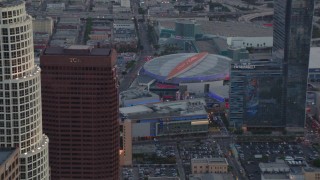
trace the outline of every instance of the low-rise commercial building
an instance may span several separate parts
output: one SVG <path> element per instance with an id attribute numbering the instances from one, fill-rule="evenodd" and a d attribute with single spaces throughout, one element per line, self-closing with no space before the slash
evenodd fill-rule
<path id="1" fill-rule="evenodd" d="M 226 159 L 224 158 L 202 158 L 200 159 L 191 159 L 191 173 L 193 174 L 212 173 L 228 173 L 228 163 Z"/>
<path id="2" fill-rule="evenodd" d="M 320 169 L 316 168 L 304 168 L 303 171 L 304 175 L 304 179 L 307 180 L 319 180 L 320 178 Z"/>
<path id="3" fill-rule="evenodd" d="M 159 95 L 156 94 L 145 90 L 135 89 L 130 89 L 126 91 L 120 93 L 120 106 L 125 107 L 147 104 L 160 102 L 160 98 Z"/>
<path id="4" fill-rule="evenodd" d="M 121 7 L 131 8 L 130 7 L 130 0 L 121 0 L 120 3 L 121 3 Z"/>
<path id="5" fill-rule="evenodd" d="M 127 47 L 136 48 L 137 46 L 138 40 L 135 29 L 135 25 L 134 25 L 133 21 L 125 20 L 118 20 L 120 21 L 115 21 L 113 24 L 113 41 L 114 45 L 116 48 Z"/>
<path id="6" fill-rule="evenodd" d="M 229 180 L 234 179 L 232 174 L 230 173 L 206 173 L 202 174 L 190 174 L 189 176 L 189 180 Z"/>
<path id="7" fill-rule="evenodd" d="M 33 27 L 33 32 L 38 33 L 36 32 L 46 33 L 50 35 L 52 34 L 54 26 L 54 22 L 52 18 L 50 17 L 38 17 L 34 19 L 33 19 L 32 23 Z"/>
<path id="8" fill-rule="evenodd" d="M 265 163 L 259 163 L 259 167 L 261 172 L 265 173 L 276 172 L 289 172 L 290 170 L 289 166 L 284 162 L 286 161 L 280 160 L 275 161 L 277 162 Z"/>
<path id="9" fill-rule="evenodd" d="M 65 10 L 66 6 L 65 7 L 65 3 L 48 3 L 46 9 L 48 11 L 61 11 Z"/>
<path id="10" fill-rule="evenodd" d="M 204 106 L 206 105 L 204 99 L 187 99 L 189 100 L 167 102 L 133 106 L 129 107 L 124 107 L 119 110 L 121 114 L 122 122 L 130 120 L 132 124 L 132 136 L 133 140 L 138 140 L 142 138 L 145 138 L 161 136 L 172 136 L 188 134 L 201 133 L 208 133 L 208 116 Z"/>
<path id="11" fill-rule="evenodd" d="M 19 180 L 20 178 L 20 172 L 19 168 L 20 164 L 19 157 L 19 148 L 0 148 L 0 176 L 1 180 Z"/>
<path id="12" fill-rule="evenodd" d="M 272 174 L 266 173 L 268 174 L 261 174 L 261 180 L 290 180 L 290 176 L 289 178 L 288 174 L 278 174 L 270 173 Z"/>

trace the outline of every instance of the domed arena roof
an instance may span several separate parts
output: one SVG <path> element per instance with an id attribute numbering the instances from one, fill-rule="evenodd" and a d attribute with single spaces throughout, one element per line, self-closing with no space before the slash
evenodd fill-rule
<path id="1" fill-rule="evenodd" d="M 206 52 L 199 53 L 184 53 L 167 55 L 152 59 L 145 64 L 142 69 L 141 73 L 148 76 L 152 77 L 161 82 L 170 83 L 195 82 L 225 80 L 229 75 L 229 71 L 231 60 L 230 58 L 218 55 L 210 54 Z"/>

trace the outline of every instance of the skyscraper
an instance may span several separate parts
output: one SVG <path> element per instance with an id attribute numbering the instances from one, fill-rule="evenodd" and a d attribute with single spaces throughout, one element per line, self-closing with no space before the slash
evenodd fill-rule
<path id="1" fill-rule="evenodd" d="M 305 120 L 306 91 L 311 37 L 312 23 L 314 4 L 314 0 L 274 0 L 274 35 L 273 39 L 274 45 L 272 55 L 272 59 L 260 61 L 256 59 L 233 61 L 231 70 L 230 87 L 230 112 L 229 114 L 231 123 L 238 127 L 247 127 L 253 129 L 266 130 L 270 127 L 270 130 L 287 128 L 287 130 L 297 132 L 303 132 Z"/>
<path id="2" fill-rule="evenodd" d="M 41 95 L 41 91 L 40 68 L 34 64 L 33 42 L 32 21 L 32 17 L 26 14 L 25 5 L 25 1 L 15 0 L 11 1 L 0 1 L 0 27 L 1 31 L 0 38 L 0 111 L 0 147 L 20 147 L 20 165 L 21 179 L 41 179 L 48 180 L 50 175 L 49 172 L 48 146 L 49 140 L 47 136 L 42 133 L 42 118 Z"/>
<path id="3" fill-rule="evenodd" d="M 74 45 L 67 48 L 53 47 L 46 49 L 40 58 L 40 62 L 42 69 L 42 84 L 43 106 L 44 132 L 47 133 L 50 139 L 50 157 L 51 177 L 53 180 L 60 179 L 69 180 L 67 179 L 87 180 L 91 179 L 100 180 L 114 180 L 119 179 L 119 164 L 120 136 L 118 116 L 118 84 L 116 76 L 116 52 L 113 50 L 80 45 Z"/>
<path id="4" fill-rule="evenodd" d="M 282 96 L 283 100 L 282 109 L 283 116 L 287 128 L 304 128 L 305 118 L 306 97 L 307 83 L 309 59 L 312 29 L 312 23 L 314 8 L 314 0 L 274 0 L 274 36 L 273 59 L 281 64 L 283 73 L 283 92 Z"/>

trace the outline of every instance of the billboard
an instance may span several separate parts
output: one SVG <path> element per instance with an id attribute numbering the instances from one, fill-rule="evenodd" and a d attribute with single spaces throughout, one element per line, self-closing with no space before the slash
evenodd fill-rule
<path id="1" fill-rule="evenodd" d="M 282 77 L 278 76 L 279 77 L 247 77 L 245 92 L 245 116 L 244 121 L 245 119 L 247 125 L 278 125 L 281 121 L 281 108 L 282 90 L 281 85 L 282 87 Z"/>

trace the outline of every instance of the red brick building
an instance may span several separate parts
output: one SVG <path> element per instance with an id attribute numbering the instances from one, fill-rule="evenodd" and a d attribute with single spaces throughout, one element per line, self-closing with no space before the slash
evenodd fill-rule
<path id="1" fill-rule="evenodd" d="M 44 131 L 50 138 L 49 150 L 50 156 L 51 176 L 51 180 L 65 179 L 63 180 L 74 179 L 116 180 L 119 180 L 119 133 L 118 110 L 118 84 L 115 67 L 116 61 L 116 51 L 103 48 L 93 48 L 89 46 L 77 45 L 73 45 L 68 48 L 53 47 L 45 49 L 40 58 L 40 62 L 42 70 L 41 74 L 42 92 L 43 121 Z"/>

